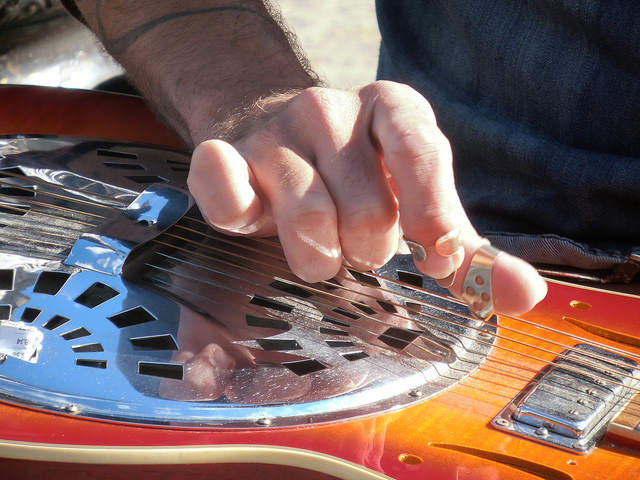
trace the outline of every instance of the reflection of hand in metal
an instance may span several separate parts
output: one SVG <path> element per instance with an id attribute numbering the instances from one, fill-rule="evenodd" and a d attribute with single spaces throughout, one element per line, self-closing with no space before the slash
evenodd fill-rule
<path id="1" fill-rule="evenodd" d="M 224 392 L 226 386 L 230 381 L 232 371 L 236 363 L 234 358 L 218 344 L 211 343 L 195 354 L 190 351 L 181 351 L 174 356 L 173 360 L 184 364 L 184 374 L 183 381 L 178 381 L 167 379 L 161 383 L 159 393 L 164 398 L 187 401 L 194 400 L 213 400 L 220 397 Z"/>
<path id="2" fill-rule="evenodd" d="M 173 362 L 184 364 L 183 380 L 163 379 L 160 384 L 159 393 L 161 397 L 174 400 L 193 401 L 212 400 L 220 397 L 231 380 L 233 370 L 236 366 L 249 365 L 254 361 L 247 349 L 232 344 L 230 334 L 224 327 L 186 307 L 180 306 L 180 322 L 178 330 L 178 342 L 181 348 L 172 357 Z"/>

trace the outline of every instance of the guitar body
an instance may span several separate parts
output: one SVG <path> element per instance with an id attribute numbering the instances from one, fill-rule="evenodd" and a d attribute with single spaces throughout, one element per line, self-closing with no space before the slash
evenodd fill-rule
<path id="1" fill-rule="evenodd" d="M 505 317 L 497 318 L 497 335 L 488 356 L 470 375 L 426 400 L 372 414 L 315 423 L 275 426 L 258 422 L 254 427 L 145 424 L 87 417 L 61 412 L 53 412 L 7 400 L 0 402 L 0 457 L 5 478 L 158 478 L 231 478 L 264 479 L 297 478 L 320 479 L 517 479 L 640 479 L 640 441 L 609 428 L 594 448 L 582 453 L 538 442 L 495 427 L 493 423 L 500 414 L 566 346 L 588 341 L 638 359 L 640 344 L 638 321 L 640 297 L 550 282 L 548 297 L 522 320 Z M 0 135 L 39 134 L 113 139 L 180 147 L 179 140 L 153 118 L 140 99 L 103 93 L 26 87 L 1 87 L 0 92 Z M 626 407 L 627 416 L 634 417 L 634 399 Z M 640 420 L 640 403 L 635 408 Z"/>

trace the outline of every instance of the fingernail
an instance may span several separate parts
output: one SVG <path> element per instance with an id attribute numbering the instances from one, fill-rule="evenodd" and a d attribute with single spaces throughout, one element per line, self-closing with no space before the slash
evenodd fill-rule
<path id="1" fill-rule="evenodd" d="M 443 235 L 435 242 L 435 249 L 437 253 L 441 256 L 450 256 L 457 252 L 460 247 L 460 243 L 461 229 L 458 227 Z"/>
<path id="2" fill-rule="evenodd" d="M 446 288 L 448 288 L 452 286 L 455 281 L 457 270 L 453 270 L 455 271 L 448 276 L 444 278 L 440 279 L 435 279 L 437 284 L 441 287 Z"/>
<path id="3" fill-rule="evenodd" d="M 426 261 L 427 256 L 426 251 L 423 246 L 418 243 L 405 239 L 405 241 L 415 261 L 422 262 Z"/>
<path id="4" fill-rule="evenodd" d="M 454 262 L 454 266 L 455 270 L 459 269 L 461 267 L 465 257 L 465 252 L 464 247 L 460 246 L 455 253 L 451 256 Z"/>
<path id="5" fill-rule="evenodd" d="M 537 279 L 532 286 L 532 290 L 534 291 L 535 300 L 536 304 L 541 301 L 546 297 L 548 290 L 548 286 L 545 280 L 540 276 L 538 276 Z"/>
<path id="6" fill-rule="evenodd" d="M 244 235 L 248 235 L 256 232 L 262 228 L 267 222 L 268 218 L 266 216 L 262 216 L 257 219 L 259 220 L 244 226 L 223 227 L 219 227 L 232 233 Z"/>

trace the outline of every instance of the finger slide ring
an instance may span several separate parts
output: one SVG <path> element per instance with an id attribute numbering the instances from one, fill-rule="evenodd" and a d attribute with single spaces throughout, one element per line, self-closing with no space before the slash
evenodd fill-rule
<path id="1" fill-rule="evenodd" d="M 463 283 L 461 297 L 467 304 L 471 312 L 477 317 L 483 320 L 488 319 L 494 312 L 494 305 L 491 282 L 491 275 L 493 266 L 497 257 L 504 252 L 488 244 L 479 247 L 471 261 Z"/>

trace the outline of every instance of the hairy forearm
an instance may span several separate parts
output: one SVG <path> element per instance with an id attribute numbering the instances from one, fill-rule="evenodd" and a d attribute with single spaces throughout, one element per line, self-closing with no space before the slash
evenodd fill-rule
<path id="1" fill-rule="evenodd" d="M 180 1 L 158 0 L 79 0 L 77 4 L 86 21 L 108 50 L 121 63 L 136 86 L 183 138 L 189 144 L 193 145 L 208 138 L 227 135 L 229 129 L 228 120 L 254 103 L 260 98 L 294 89 L 306 88 L 317 83 L 316 77 L 307 67 L 287 35 L 261 0 L 184 0 Z"/>

